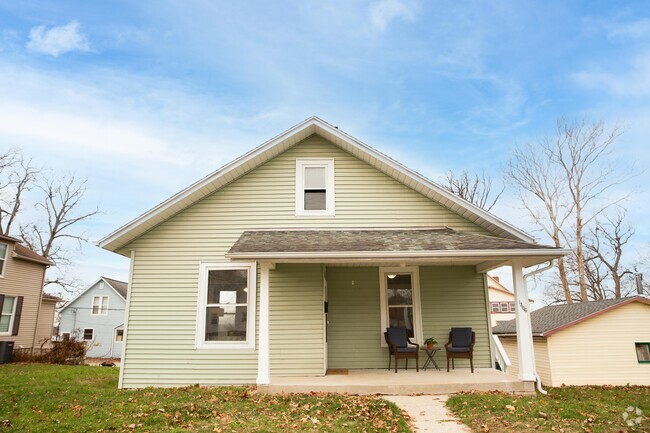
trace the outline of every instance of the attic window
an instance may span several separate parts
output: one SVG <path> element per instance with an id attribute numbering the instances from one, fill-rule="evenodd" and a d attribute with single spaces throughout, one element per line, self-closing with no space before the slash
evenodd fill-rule
<path id="1" fill-rule="evenodd" d="M 334 159 L 296 159 L 296 216 L 334 216 Z"/>

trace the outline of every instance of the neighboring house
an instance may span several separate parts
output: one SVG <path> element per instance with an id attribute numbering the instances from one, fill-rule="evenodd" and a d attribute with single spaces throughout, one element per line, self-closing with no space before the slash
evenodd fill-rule
<path id="1" fill-rule="evenodd" d="M 53 264 L 49 260 L 21 244 L 19 240 L 8 236 L 0 235 L 0 341 L 15 341 L 14 350 L 48 347 L 53 336 L 54 314 L 56 303 L 62 301 L 59 298 L 43 293 L 44 278 L 47 267 Z"/>
<path id="2" fill-rule="evenodd" d="M 515 296 L 511 291 L 501 284 L 498 276 L 493 276 L 487 275 L 488 294 L 491 323 L 491 326 L 495 326 L 500 321 L 508 321 L 515 318 Z M 534 302 L 531 298 L 528 303 Z"/>
<path id="3" fill-rule="evenodd" d="M 117 358 L 121 357 L 124 332 L 124 323 L 126 302 L 128 287 L 127 283 L 101 276 L 97 281 L 84 290 L 64 306 L 60 312 L 59 329 L 60 338 L 73 338 L 86 341 L 89 346 L 87 356 L 95 358 Z"/>
<path id="4" fill-rule="evenodd" d="M 573 385 L 650 385 L 650 299 L 638 296 L 626 298 L 577 303 L 544 307 L 531 313 L 532 328 L 537 369 L 543 383 L 548 386 Z M 512 364 L 507 372 L 517 375 L 518 367 L 517 340 L 514 321 L 499 323 L 492 331 L 498 336 Z"/>
<path id="5" fill-rule="evenodd" d="M 388 325 L 405 327 L 418 343 L 431 336 L 444 343 L 452 326 L 471 326 L 476 333 L 473 364 L 481 369 L 492 367 L 491 338 L 485 272 L 507 264 L 513 265 L 515 295 L 525 309 L 528 305 L 522 269 L 567 254 L 566 250 L 536 244 L 530 236 L 464 200 L 318 118 L 312 117 L 224 166 L 101 240 L 99 246 L 131 258 L 130 286 L 127 304 L 124 354 L 119 387 L 239 384 L 266 384 L 281 376 L 322 376 L 330 369 L 387 368 L 387 349 L 383 334 Z M 521 380 L 534 381 L 532 350 L 522 363 Z M 530 336 L 528 314 L 520 314 L 520 331 Z M 468 367 L 467 361 L 456 361 L 457 368 Z"/>

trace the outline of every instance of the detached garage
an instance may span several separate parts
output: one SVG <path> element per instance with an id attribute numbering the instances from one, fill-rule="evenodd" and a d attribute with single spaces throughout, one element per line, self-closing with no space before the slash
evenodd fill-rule
<path id="1" fill-rule="evenodd" d="M 579 385 L 650 385 L 650 299 L 640 296 L 626 298 L 578 303 L 545 307 L 531 313 L 536 368 L 544 386 Z M 499 338 L 511 362 L 507 372 L 514 375 L 518 374 L 517 344 L 515 320 L 500 322 L 493 328 L 493 334 Z"/>

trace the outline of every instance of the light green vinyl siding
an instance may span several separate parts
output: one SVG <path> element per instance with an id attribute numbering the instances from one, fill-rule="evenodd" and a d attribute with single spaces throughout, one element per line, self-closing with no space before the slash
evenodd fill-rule
<path id="1" fill-rule="evenodd" d="M 324 364 L 324 323 L 323 300 L 323 267 L 319 264 L 278 264 L 275 270 L 270 272 L 270 281 L 271 289 L 269 293 L 270 315 L 270 360 L 271 376 L 291 376 L 322 375 Z"/>
<path id="2" fill-rule="evenodd" d="M 422 308 L 422 322 L 424 338 L 435 337 L 441 346 L 448 342 L 450 327 L 472 327 L 476 335 L 476 343 L 474 347 L 474 367 L 491 367 L 489 340 L 489 332 L 486 305 L 484 278 L 483 274 L 477 274 L 473 266 L 442 267 L 430 266 L 421 266 L 420 271 L 421 300 Z M 435 358 L 442 369 L 444 363 L 446 369 L 446 357 L 443 349 L 436 354 Z M 455 360 L 455 366 L 469 367 L 469 362 L 465 360 Z"/>
<path id="3" fill-rule="evenodd" d="M 136 250 L 130 301 L 123 383 L 125 387 L 185 385 L 189 384 L 254 383 L 257 369 L 257 351 L 213 350 L 194 349 L 199 263 L 203 261 L 223 261 L 226 253 L 244 230 L 265 228 L 340 227 L 366 227 L 449 226 L 457 230 L 485 233 L 483 229 L 434 202 L 317 136 L 312 136 L 258 168 L 169 219 L 126 246 L 122 251 Z M 295 159 L 306 158 L 335 158 L 336 217 L 295 217 Z M 270 310 L 271 317 L 282 313 Z"/>
<path id="4" fill-rule="evenodd" d="M 381 347 L 380 314 L 379 279 L 377 267 L 328 267 L 326 273 L 328 296 L 328 346 L 328 368 L 387 368 L 387 349 Z"/>
<path id="5" fill-rule="evenodd" d="M 381 346 L 382 335 L 379 290 L 379 269 L 375 267 L 328 267 L 326 271 L 329 303 L 328 326 L 329 368 L 387 368 L 387 348 Z M 424 338 L 435 337 L 441 345 L 446 344 L 450 327 L 472 327 L 476 334 L 474 365 L 480 367 L 491 367 L 484 281 L 482 274 L 477 274 L 472 266 L 455 267 L 445 266 L 420 266 L 419 271 L 422 320 Z M 436 354 L 436 360 L 442 368 L 445 358 L 444 350 Z M 470 366 L 466 360 L 457 360 L 456 367 Z M 425 355 L 421 354 L 420 364 L 424 363 Z"/>

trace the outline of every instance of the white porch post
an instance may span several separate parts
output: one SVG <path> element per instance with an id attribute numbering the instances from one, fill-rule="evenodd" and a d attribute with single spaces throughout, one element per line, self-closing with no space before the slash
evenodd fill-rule
<path id="1" fill-rule="evenodd" d="M 529 298 L 523 275 L 523 267 L 520 260 L 514 260 L 512 264 L 512 269 L 516 311 L 516 316 L 515 320 L 516 324 L 518 354 L 519 364 L 519 378 L 524 381 L 535 381 L 535 367 L 533 343 L 529 304 Z"/>
<path id="2" fill-rule="evenodd" d="M 258 354 L 258 368 L 257 385 L 268 385 L 270 382 L 270 347 L 269 340 L 270 336 L 269 329 L 269 274 L 273 266 L 270 262 L 261 262 L 259 317 Z"/>

